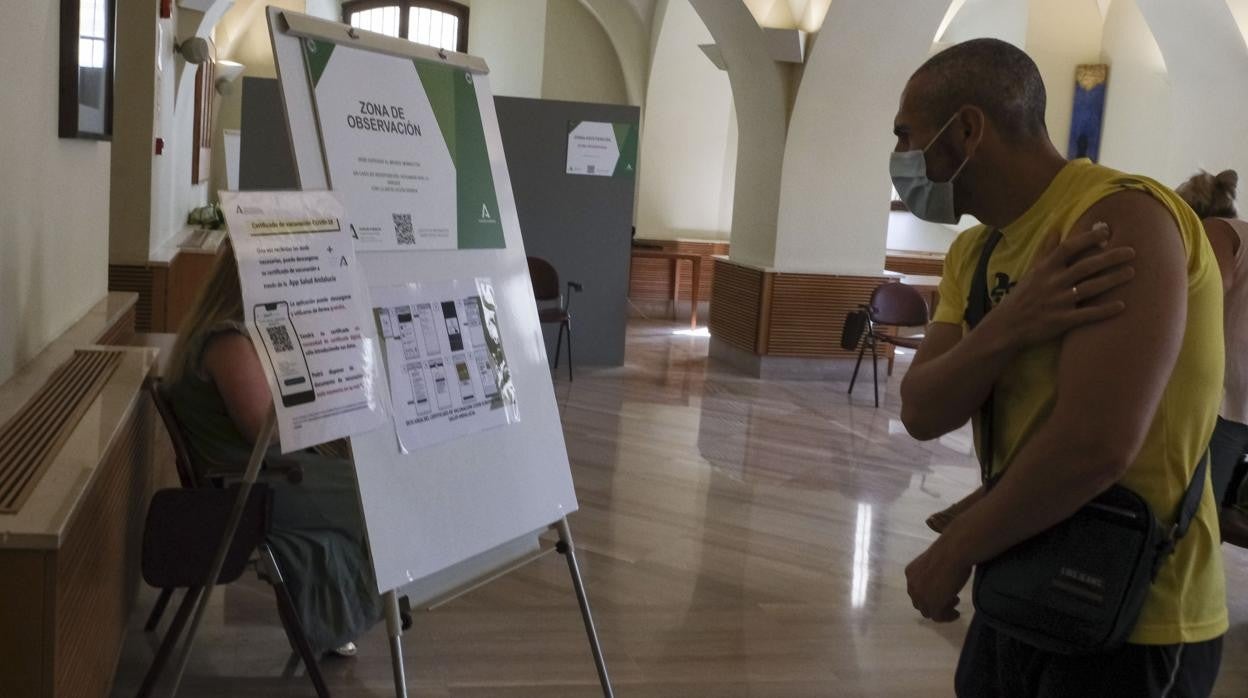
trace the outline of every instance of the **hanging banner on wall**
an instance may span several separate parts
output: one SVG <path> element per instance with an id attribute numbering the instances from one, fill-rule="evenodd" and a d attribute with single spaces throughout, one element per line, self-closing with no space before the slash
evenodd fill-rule
<path id="1" fill-rule="evenodd" d="M 313 89 L 315 112 L 331 187 L 341 198 L 347 210 L 347 228 L 359 250 L 408 250 L 501 248 L 505 246 L 476 89 L 471 72 L 443 64 L 394 56 L 307 38 L 303 42 L 305 64 Z"/>
<path id="2" fill-rule="evenodd" d="M 370 289 L 373 311 L 386 369 L 400 451 L 406 452 L 519 421 L 515 389 L 499 330 L 493 286 L 487 278 L 458 281 L 419 283 Z"/>
<path id="3" fill-rule="evenodd" d="M 1099 154 L 1104 117 L 1108 70 L 1108 64 L 1088 64 L 1076 66 L 1076 83 L 1073 104 L 1067 157 L 1071 159 L 1088 158 L 1095 162 L 1099 161 Z"/>
<path id="4" fill-rule="evenodd" d="M 276 409 L 282 452 L 289 452 L 375 429 L 386 422 L 374 334 L 367 313 L 368 299 L 361 293 L 352 241 L 344 226 L 342 206 L 330 192 L 221 192 L 222 205 L 238 265 L 245 323 L 265 371 Z"/>
<path id="5" fill-rule="evenodd" d="M 566 166 L 566 174 L 612 177 L 631 177 L 635 175 L 638 139 L 638 129 L 636 124 L 583 121 L 569 121 Z"/>

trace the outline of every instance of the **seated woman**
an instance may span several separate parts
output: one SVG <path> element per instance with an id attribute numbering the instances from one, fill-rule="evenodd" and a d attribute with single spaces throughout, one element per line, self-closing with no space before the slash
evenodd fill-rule
<path id="1" fill-rule="evenodd" d="M 267 540 L 280 565 L 301 623 L 314 652 L 352 656 L 355 652 L 354 640 L 382 617 L 382 608 L 367 550 L 356 482 L 344 449 L 324 448 L 282 455 L 276 443 L 269 448 L 267 458 L 297 463 L 304 474 L 301 483 L 273 482 L 272 528 Z M 272 403 L 263 368 L 244 324 L 244 311 L 235 257 L 227 241 L 210 277 L 180 328 L 166 378 L 168 398 L 183 428 L 196 470 L 242 474 Z"/>
<path id="2" fill-rule="evenodd" d="M 1238 219 L 1235 204 L 1238 177 L 1235 171 L 1227 170 L 1215 175 L 1201 171 L 1175 190 L 1201 218 L 1223 278 L 1224 298 L 1225 372 L 1222 404 L 1210 445 L 1211 459 L 1210 474 L 1215 498 L 1221 505 L 1219 517 L 1223 540 L 1241 547 L 1248 547 L 1248 489 L 1242 486 L 1244 473 L 1240 463 L 1248 452 L 1248 255 L 1244 250 L 1248 237 L 1248 222 Z"/>

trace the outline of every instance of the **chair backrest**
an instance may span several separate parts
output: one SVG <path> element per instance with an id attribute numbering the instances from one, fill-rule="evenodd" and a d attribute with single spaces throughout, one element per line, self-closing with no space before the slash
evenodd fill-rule
<path id="1" fill-rule="evenodd" d="M 200 485 L 200 478 L 197 477 L 190 458 L 189 448 L 179 422 L 167 398 L 162 381 L 158 379 L 152 379 L 148 384 L 148 391 L 151 396 L 171 441 L 175 458 L 175 464 L 180 483 L 184 488 L 192 488 Z"/>
<path id="2" fill-rule="evenodd" d="M 237 484 L 224 489 L 212 485 L 210 480 L 198 477 L 192 463 L 186 438 L 160 379 L 151 379 L 147 387 L 172 443 L 181 489 L 162 489 L 153 494 L 145 522 L 141 553 L 141 571 L 146 583 L 161 588 L 200 586 L 207 575 L 216 551 L 216 544 L 222 537 L 237 494 Z M 254 484 L 218 581 L 219 585 L 229 583 L 241 576 L 253 551 L 264 539 L 271 526 L 272 492 L 267 483 Z"/>
<path id="3" fill-rule="evenodd" d="M 527 260 L 533 289 L 536 300 L 543 301 L 560 300 L 561 292 L 558 275 L 554 267 L 547 261 L 541 258 L 529 256 Z"/>
<path id="4" fill-rule="evenodd" d="M 238 494 L 239 484 L 222 489 L 208 487 L 163 489 L 154 493 L 146 516 L 141 551 L 141 570 L 144 580 L 153 587 L 168 588 L 201 586 L 206 578 Z M 260 482 L 253 485 L 217 583 L 224 584 L 237 580 L 245 569 L 252 551 L 263 542 L 270 529 L 273 493 L 267 483 Z"/>
<path id="5" fill-rule="evenodd" d="M 855 310 L 847 313 L 843 326 L 841 338 L 841 345 L 842 349 L 850 351 L 857 349 L 867 325 L 867 316 L 865 312 L 861 310 Z"/>
<path id="6" fill-rule="evenodd" d="M 921 293 L 911 286 L 897 282 L 884 282 L 873 291 L 870 301 L 870 320 L 877 324 L 904 327 L 926 326 L 929 321 L 929 310 L 926 301 Z"/>

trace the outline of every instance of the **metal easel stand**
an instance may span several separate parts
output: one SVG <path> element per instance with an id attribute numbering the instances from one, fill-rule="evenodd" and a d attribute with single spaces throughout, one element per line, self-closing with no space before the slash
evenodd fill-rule
<path id="1" fill-rule="evenodd" d="M 383 595 L 383 604 L 392 663 L 393 676 L 396 698 L 408 698 L 401 641 L 402 625 L 397 591 L 390 590 Z"/>
<path id="2" fill-rule="evenodd" d="M 604 698 L 614 698 L 614 694 L 592 614 L 580 569 L 576 556 L 574 543 L 567 518 L 563 517 L 553 526 L 557 531 L 559 539 L 555 550 L 565 557 L 576 594 L 603 693 Z"/>
<path id="3" fill-rule="evenodd" d="M 584 585 L 569 525 L 565 516 L 550 527 L 559 533 L 555 550 L 564 556 L 567 562 L 593 656 L 604 698 L 614 698 L 614 694 Z M 389 591 L 383 596 L 394 677 L 396 698 L 407 698 L 401 642 L 401 620 L 397 591 Z"/>
<path id="4" fill-rule="evenodd" d="M 226 524 L 223 539 L 216 552 L 200 597 L 195 607 L 195 614 L 179 649 L 173 682 L 167 695 L 172 698 L 177 694 L 188 662 L 194 639 L 220 575 L 226 557 L 232 545 L 253 485 L 256 481 L 266 451 L 276 426 L 276 413 L 271 409 L 259 432 L 240 485 L 238 494 Z"/>

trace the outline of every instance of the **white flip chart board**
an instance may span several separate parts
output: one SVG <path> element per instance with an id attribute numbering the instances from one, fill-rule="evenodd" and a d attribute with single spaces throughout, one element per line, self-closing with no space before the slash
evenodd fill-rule
<path id="1" fill-rule="evenodd" d="M 533 536 L 578 508 L 570 470 L 493 101 L 483 61 L 361 31 L 303 15 L 269 7 L 268 19 L 301 189 L 327 189 L 334 178 L 328 167 L 318 120 L 314 90 L 305 62 L 304 42 L 310 39 L 334 42 L 334 50 L 365 50 L 469 69 L 481 120 L 497 206 L 505 247 L 489 249 L 439 249 L 369 251 L 357 244 L 357 258 L 370 287 L 483 278 L 492 280 L 499 328 L 514 383 L 518 422 L 401 454 L 392 425 L 352 439 L 360 494 L 379 587 L 384 592 L 445 575 L 458 565 L 481 569 L 481 556 L 495 550 L 515 556 L 532 549 L 516 542 Z M 359 75 L 359 80 L 379 85 L 378 75 Z"/>

